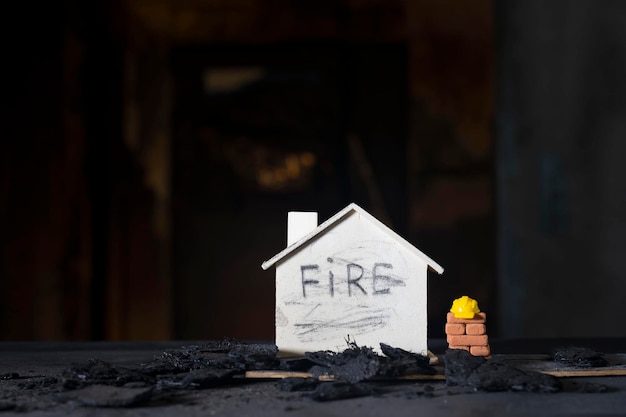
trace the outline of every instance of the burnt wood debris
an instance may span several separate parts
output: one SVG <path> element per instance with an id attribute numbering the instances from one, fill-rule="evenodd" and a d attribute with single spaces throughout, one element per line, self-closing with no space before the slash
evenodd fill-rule
<path id="1" fill-rule="evenodd" d="M 552 353 L 552 357 L 555 361 L 563 363 L 567 365 L 583 368 L 600 367 L 604 367 L 608 365 L 607 361 L 603 356 L 603 354 L 592 349 L 583 347 L 573 347 L 562 347 L 555 349 Z"/>
<path id="2" fill-rule="evenodd" d="M 23 376 L 13 372 L 1 375 L 3 382 L 17 384 L 21 392 L 29 391 L 35 395 L 51 395 L 57 403 L 73 402 L 81 406 L 96 407 L 128 407 L 157 402 L 165 396 L 177 392 L 254 383 L 245 377 L 246 371 L 265 370 L 307 372 L 311 377 L 290 377 L 278 380 L 275 384 L 281 391 L 300 392 L 302 396 L 318 401 L 327 401 L 384 394 L 386 384 L 399 383 L 395 378 L 407 375 L 433 375 L 438 372 L 429 364 L 429 358 L 381 343 L 382 356 L 369 347 L 359 346 L 348 339 L 344 352 L 319 351 L 306 353 L 305 357 L 286 359 L 277 357 L 277 347 L 272 344 L 258 344 L 226 339 L 201 345 L 166 350 L 149 362 L 130 366 L 119 366 L 97 359 L 92 359 L 85 363 L 67 365 L 60 375 L 42 375 L 37 378 Z M 468 351 L 452 349 L 445 354 L 445 384 L 441 382 L 438 389 L 429 384 L 421 384 L 414 391 L 414 396 L 431 396 L 480 391 L 519 391 L 553 393 L 565 389 L 558 378 L 535 372 L 522 370 L 496 360 L 473 356 Z M 574 348 L 554 355 L 554 359 L 561 361 L 565 357 L 581 366 L 580 357 L 588 358 L 593 364 L 602 363 L 597 360 L 603 354 Z M 18 401 L 5 397 L 0 402 L 0 410 L 19 410 Z M 605 392 L 606 386 L 592 384 L 571 388 L 583 392 Z M 331 375 L 333 381 L 323 381 Z"/>

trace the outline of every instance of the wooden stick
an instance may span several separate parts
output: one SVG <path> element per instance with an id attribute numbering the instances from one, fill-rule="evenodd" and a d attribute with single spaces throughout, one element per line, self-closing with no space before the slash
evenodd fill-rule
<path id="1" fill-rule="evenodd" d="M 536 372 L 551 375 L 557 377 L 585 377 L 608 376 L 626 376 L 626 369 L 592 369 L 590 370 L 563 370 L 551 371 L 545 370 Z M 244 378 L 257 379 L 281 379 L 290 377 L 307 378 L 312 378 L 313 374 L 306 372 L 283 371 L 267 370 L 260 370 L 256 371 L 247 371 Z M 375 377 L 370 380 L 445 380 L 445 374 L 439 374 L 429 375 L 421 374 L 413 374 L 396 377 Z M 331 375 L 321 375 L 317 380 L 324 381 L 333 381 L 336 379 Z"/>
<path id="2" fill-rule="evenodd" d="M 246 378 L 261 379 L 281 379 L 291 377 L 307 378 L 312 377 L 312 374 L 308 372 L 282 371 L 266 370 L 258 370 L 256 371 L 246 371 L 245 376 Z"/>
<path id="3" fill-rule="evenodd" d="M 581 377 L 604 376 L 626 376 L 626 369 L 592 369 L 590 370 L 569 370 L 547 371 L 537 371 L 542 373 L 547 374 L 558 377 Z"/>
<path id="4" fill-rule="evenodd" d="M 290 377 L 309 378 L 313 378 L 313 373 L 305 372 L 262 370 L 258 371 L 248 371 L 244 374 L 246 378 L 257 379 L 281 379 Z M 413 374 L 411 375 L 407 375 L 396 377 L 376 377 L 370 379 L 372 380 L 444 380 L 445 376 L 442 374 L 429 375 L 421 374 Z M 320 375 L 317 380 L 324 381 L 333 381 L 336 379 L 331 375 Z"/>

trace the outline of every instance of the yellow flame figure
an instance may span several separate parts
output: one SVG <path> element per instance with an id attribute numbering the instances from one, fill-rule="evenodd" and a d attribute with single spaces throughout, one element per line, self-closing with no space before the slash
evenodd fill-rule
<path id="1" fill-rule="evenodd" d="M 453 301 L 452 306 L 450 310 L 456 318 L 465 319 L 470 319 L 474 318 L 475 314 L 480 312 L 477 301 L 467 296 L 463 296 L 458 298 Z"/>

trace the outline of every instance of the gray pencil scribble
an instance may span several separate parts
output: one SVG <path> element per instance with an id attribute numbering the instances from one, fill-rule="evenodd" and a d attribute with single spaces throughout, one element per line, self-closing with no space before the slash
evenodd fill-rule
<path id="1" fill-rule="evenodd" d="M 341 314 L 329 319 L 320 314 L 316 317 L 312 317 L 311 311 L 299 322 L 295 323 L 296 335 L 302 343 L 308 342 L 333 339 L 344 337 L 347 332 L 354 335 L 360 335 L 369 333 L 380 329 L 384 327 L 388 324 L 391 317 L 391 311 L 386 308 L 374 308 L 360 305 L 349 308 Z"/>
<path id="2" fill-rule="evenodd" d="M 318 304 L 315 305 L 304 317 L 304 318 L 308 317 L 315 312 L 316 309 L 322 305 L 318 303 Z"/>

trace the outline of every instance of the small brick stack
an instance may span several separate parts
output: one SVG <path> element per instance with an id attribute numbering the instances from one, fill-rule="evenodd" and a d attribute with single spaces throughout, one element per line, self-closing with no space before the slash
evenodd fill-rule
<path id="1" fill-rule="evenodd" d="M 464 319 L 456 318 L 452 312 L 447 312 L 447 321 L 445 328 L 448 343 L 450 349 L 462 349 L 467 350 L 473 355 L 487 357 L 490 355 L 490 348 L 488 342 L 488 337 L 486 333 L 486 314 L 482 312 L 475 315 L 473 319 Z"/>

